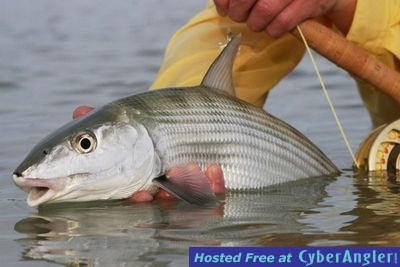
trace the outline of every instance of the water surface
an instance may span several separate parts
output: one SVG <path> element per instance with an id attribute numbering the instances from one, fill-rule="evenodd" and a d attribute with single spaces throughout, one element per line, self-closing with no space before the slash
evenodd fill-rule
<path id="1" fill-rule="evenodd" d="M 180 203 L 161 203 L 135 204 L 122 201 L 54 205 L 39 209 L 29 208 L 25 201 L 25 194 L 13 185 L 10 174 L 35 143 L 45 135 L 70 119 L 72 110 L 78 105 L 87 104 L 98 106 L 120 97 L 147 90 L 161 63 L 164 48 L 171 34 L 203 6 L 202 1 L 169 0 L 125 1 L 104 1 L 5 0 L 0 3 L 0 211 L 0 260 L 8 266 L 152 266 L 187 266 L 188 246 L 206 245 L 229 246 L 335 246 L 339 245 L 368 246 L 399 246 L 399 186 L 397 181 L 357 174 L 350 170 L 351 160 L 344 146 L 317 80 L 307 59 L 271 93 L 266 106 L 267 110 L 298 128 L 319 146 L 344 172 L 341 176 L 310 179 L 271 188 L 263 192 L 242 194 L 228 194 L 219 207 L 199 208 Z M 369 131 L 370 123 L 351 78 L 332 64 L 319 58 L 320 67 L 354 150 Z"/>

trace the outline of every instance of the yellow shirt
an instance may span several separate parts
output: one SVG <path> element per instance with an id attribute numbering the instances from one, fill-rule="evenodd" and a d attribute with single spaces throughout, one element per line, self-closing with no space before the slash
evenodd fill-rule
<path id="1" fill-rule="evenodd" d="M 190 86 L 199 84 L 208 68 L 226 43 L 228 34 L 242 33 L 242 43 L 233 70 L 234 81 L 237 97 L 262 108 L 269 90 L 273 87 L 298 64 L 304 53 L 304 45 L 289 33 L 278 39 L 269 38 L 265 33 L 251 32 L 246 25 L 233 22 L 227 18 L 218 16 L 212 1 L 209 1 L 206 8 L 194 17 L 188 23 L 175 33 L 166 49 L 164 62 L 151 88 L 161 88 L 177 86 Z M 392 68 L 400 69 L 400 0 L 358 0 L 353 23 L 348 34 L 347 38 L 363 47 L 375 55 Z M 357 81 L 361 96 L 371 116 L 374 126 L 400 118 L 400 105 L 390 98 L 380 93 L 363 81 Z"/>

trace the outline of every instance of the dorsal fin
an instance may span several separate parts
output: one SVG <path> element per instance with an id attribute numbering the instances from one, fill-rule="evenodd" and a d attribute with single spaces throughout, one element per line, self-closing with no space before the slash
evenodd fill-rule
<path id="1" fill-rule="evenodd" d="M 241 40 L 241 34 L 235 35 L 237 36 L 232 37 L 230 41 L 211 65 L 202 81 L 201 85 L 204 86 L 221 90 L 229 94 L 234 96 L 235 94 L 232 77 L 232 69 L 233 65 Z"/>

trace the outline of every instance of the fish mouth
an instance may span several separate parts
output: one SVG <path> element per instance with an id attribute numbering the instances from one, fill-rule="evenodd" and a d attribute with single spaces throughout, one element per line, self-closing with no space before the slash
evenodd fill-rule
<path id="1" fill-rule="evenodd" d="M 27 178 L 18 176 L 14 174 L 13 179 L 16 185 L 24 191 L 28 193 L 27 204 L 32 207 L 35 207 L 41 204 L 48 202 L 60 191 L 65 188 L 66 183 L 64 178 L 45 179 L 37 178 Z"/>

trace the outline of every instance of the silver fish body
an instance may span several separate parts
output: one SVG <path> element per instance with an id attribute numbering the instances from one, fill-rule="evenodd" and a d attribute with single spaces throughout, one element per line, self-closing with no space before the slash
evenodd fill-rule
<path id="1" fill-rule="evenodd" d="M 13 180 L 22 189 L 28 193 L 28 205 L 35 206 L 49 202 L 98 200 L 103 199 L 118 199 L 130 197 L 133 193 L 143 190 L 154 193 L 158 186 L 193 204 L 211 203 L 216 200 L 201 170 L 185 170 L 166 177 L 167 169 L 191 163 L 197 163 L 204 169 L 208 164 L 217 163 L 222 167 L 226 188 L 238 190 L 259 188 L 308 177 L 314 177 L 339 172 L 334 164 L 306 137 L 289 125 L 258 108 L 236 98 L 232 81 L 232 65 L 240 43 L 240 35 L 231 40 L 211 66 L 200 85 L 187 88 L 167 88 L 162 90 L 152 91 L 119 99 L 93 111 L 63 126 L 45 138 L 34 147 L 25 159 L 14 171 Z"/>
<path id="2" fill-rule="evenodd" d="M 193 162 L 200 164 L 203 168 L 212 163 L 217 163 L 221 165 L 224 174 L 226 187 L 230 189 L 254 189 L 307 177 L 320 176 L 338 172 L 336 166 L 310 141 L 302 134 L 291 126 L 262 110 L 236 98 L 214 89 L 199 86 L 188 88 L 174 88 L 149 92 L 121 99 L 115 103 L 125 109 L 134 111 L 135 120 L 140 121 L 148 130 L 163 164 L 163 170 L 174 166 L 178 166 Z"/>

